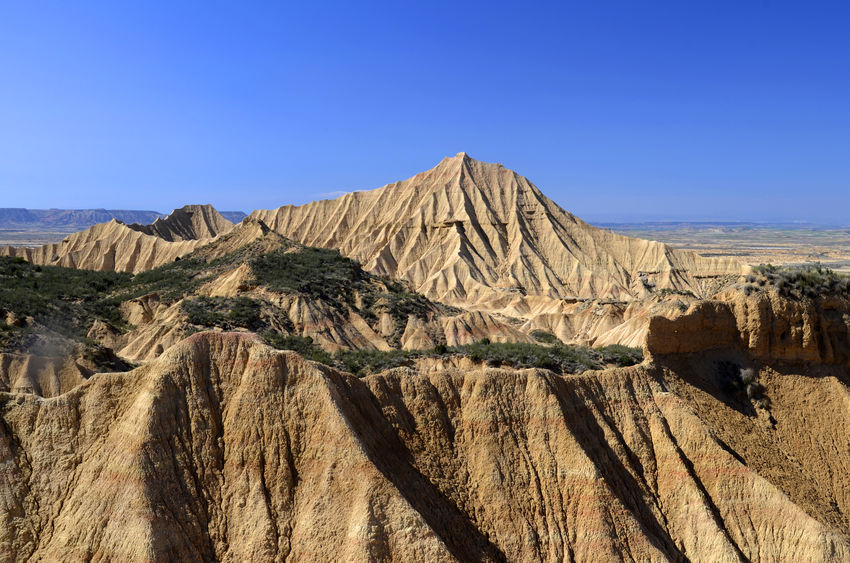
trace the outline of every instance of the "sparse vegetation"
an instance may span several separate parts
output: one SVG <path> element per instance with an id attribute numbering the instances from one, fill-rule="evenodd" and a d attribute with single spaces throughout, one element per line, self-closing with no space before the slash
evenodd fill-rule
<path id="1" fill-rule="evenodd" d="M 207 273 L 210 267 L 208 263 L 200 259 L 189 257 L 184 258 L 148 271 L 142 272 L 134 276 L 132 284 L 123 298 L 129 299 L 156 292 L 164 302 L 173 302 L 193 292 L 205 282 L 209 280 Z"/>
<path id="2" fill-rule="evenodd" d="M 19 258 L 0 257 L 0 308 L 13 312 L 20 318 L 32 317 L 37 323 L 68 337 L 79 339 L 84 337 L 95 318 L 119 327 L 124 324 L 118 308 L 120 301 L 111 296 L 116 290 L 127 286 L 132 278 L 130 274 L 71 269 L 51 266 L 35 266 Z M 20 333 L 25 327 L 7 326 L 1 330 L 8 343 L 13 333 Z"/>
<path id="3" fill-rule="evenodd" d="M 758 380 L 758 372 L 752 368 L 746 368 L 733 362 L 718 362 L 717 367 L 718 381 L 722 390 L 728 394 L 735 396 L 740 400 L 752 401 L 755 405 L 765 408 L 769 408 L 769 400 L 765 393 L 765 388 Z"/>
<path id="4" fill-rule="evenodd" d="M 530 334 L 536 341 L 545 344 L 556 344 L 561 342 L 554 334 L 548 331 L 540 330 L 533 330 Z"/>
<path id="5" fill-rule="evenodd" d="M 602 354 L 603 361 L 607 364 L 614 364 L 623 367 L 640 364 L 643 360 L 643 351 L 639 348 L 629 347 L 622 345 L 617 344 L 606 346 L 598 349 L 598 352 Z"/>
<path id="6" fill-rule="evenodd" d="M 410 366 L 418 358 L 436 357 L 456 355 L 468 357 L 474 361 L 496 367 L 533 368 L 547 369 L 560 374 L 580 373 L 591 369 L 602 369 L 607 364 L 629 366 L 642 361 L 642 353 L 639 349 L 611 346 L 598 350 L 587 347 L 558 344 L 550 346 L 522 343 L 493 343 L 486 339 L 472 344 L 453 347 L 439 345 L 431 350 L 391 350 L 387 351 L 371 350 L 353 350 L 341 351 L 331 355 L 323 351 L 309 338 L 283 335 L 269 331 L 263 334 L 265 341 L 279 349 L 295 350 L 309 359 L 330 365 L 359 376 L 363 376 L 402 366 Z"/>
<path id="7" fill-rule="evenodd" d="M 256 257 L 249 262 L 255 278 L 254 283 L 274 291 L 300 294 L 313 299 L 321 300 L 335 309 L 350 307 L 356 311 L 369 323 L 374 325 L 383 313 L 391 315 L 397 330 L 388 337 L 389 344 L 399 347 L 401 335 L 410 315 L 424 319 L 437 310 L 448 312 L 460 311 L 449 307 L 433 303 L 424 296 L 409 290 L 403 282 L 381 278 L 363 271 L 358 262 L 342 256 L 335 250 L 305 247 L 276 250 Z"/>
<path id="8" fill-rule="evenodd" d="M 402 282 L 391 280 L 382 280 L 387 291 L 380 291 L 373 287 L 364 292 L 362 300 L 364 316 L 370 320 L 375 320 L 378 314 L 385 312 L 389 313 L 397 324 L 406 324 L 408 317 L 412 315 L 418 318 L 426 318 L 435 308 L 434 304 L 421 294 L 409 291 Z"/>
<path id="9" fill-rule="evenodd" d="M 276 250 L 253 258 L 249 263 L 255 278 L 255 283 L 266 287 L 273 291 L 289 293 L 295 292 L 314 298 L 343 303 L 352 304 L 354 293 L 367 276 L 362 270 L 357 262 L 342 256 L 338 251 L 319 248 L 303 247 L 295 251 L 284 249 Z"/>
<path id="10" fill-rule="evenodd" d="M 363 376 L 406 365 L 412 365 L 412 361 L 416 358 L 430 355 L 426 352 L 399 350 L 380 351 L 376 350 L 347 350 L 338 352 L 333 355 L 333 360 L 331 365 L 359 376 Z"/>
<path id="11" fill-rule="evenodd" d="M 314 343 L 313 339 L 309 337 L 303 337 L 295 335 L 286 335 L 270 330 L 266 330 L 262 335 L 264 341 L 276 349 L 289 350 L 297 352 L 307 359 L 329 365 L 333 365 L 333 357 Z"/>
<path id="12" fill-rule="evenodd" d="M 263 325 L 261 314 L 261 305 L 259 301 L 246 297 L 229 298 L 200 296 L 196 298 L 186 299 L 181 303 L 181 307 L 186 315 L 189 323 L 205 327 L 219 327 L 224 329 L 243 328 L 251 330 L 259 330 Z"/>
<path id="13" fill-rule="evenodd" d="M 814 299 L 821 296 L 832 295 L 850 296 L 850 276 L 840 274 L 818 263 L 797 267 L 781 267 L 768 264 L 754 267 L 753 273 L 747 276 L 744 290 L 747 295 L 767 286 L 773 286 L 784 298 L 799 299 L 805 298 Z"/>
<path id="14" fill-rule="evenodd" d="M 656 293 L 660 296 L 678 295 L 683 296 L 696 297 L 693 292 L 688 290 L 684 290 L 668 288 L 662 288 Z"/>

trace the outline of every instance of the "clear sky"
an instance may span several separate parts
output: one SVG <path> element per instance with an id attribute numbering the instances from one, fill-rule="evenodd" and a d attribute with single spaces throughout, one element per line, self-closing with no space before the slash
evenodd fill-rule
<path id="1" fill-rule="evenodd" d="M 0 0 L 0 207 L 134 208 L 166 211 L 186 203 L 213 203 L 218 209 L 247 211 L 322 198 L 333 192 L 372 188 L 411 176 L 462 150 L 480 160 L 501 162 L 529 178 L 564 208 L 591 220 L 688 219 L 801 220 L 850 224 L 850 2 L 747 0 L 500 2 L 339 2 L 163 1 L 53 2 Z"/>

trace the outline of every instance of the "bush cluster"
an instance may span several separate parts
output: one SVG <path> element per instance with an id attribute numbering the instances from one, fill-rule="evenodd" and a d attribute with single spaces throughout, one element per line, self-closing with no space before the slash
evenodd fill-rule
<path id="1" fill-rule="evenodd" d="M 769 264 L 754 267 L 754 273 L 747 276 L 744 290 L 748 296 L 753 292 L 768 285 L 774 287 L 783 297 L 797 299 L 807 298 L 814 299 L 820 296 L 831 295 L 850 296 L 850 276 L 840 274 L 818 263 L 796 267 L 780 267 Z"/>
<path id="2" fill-rule="evenodd" d="M 377 277 L 363 271 L 359 263 L 343 256 L 336 250 L 308 247 L 279 249 L 255 257 L 249 262 L 254 278 L 254 283 L 274 291 L 299 294 L 322 301 L 338 309 L 347 306 L 356 310 L 369 323 L 375 323 L 381 314 L 388 312 L 395 322 L 397 331 L 387 339 L 393 345 L 398 346 L 401 334 L 410 315 L 425 318 L 440 307 L 421 294 L 411 291 L 401 282 Z"/>
<path id="3" fill-rule="evenodd" d="M 20 258 L 0 257 L 0 308 L 14 312 L 21 317 L 32 317 L 38 323 L 65 336 L 78 339 L 84 337 L 94 320 L 99 319 L 120 328 L 124 324 L 118 307 L 120 301 L 111 296 L 115 291 L 127 287 L 132 279 L 130 274 L 73 269 L 58 267 L 33 265 Z M 20 331 L 23 327 L 9 327 L 2 332 L 9 334 Z"/>
<path id="4" fill-rule="evenodd" d="M 679 295 L 683 296 L 696 297 L 692 291 L 668 288 L 663 288 L 657 292 L 660 296 Z"/>
<path id="5" fill-rule="evenodd" d="M 731 395 L 737 396 L 741 400 L 745 399 L 751 401 L 757 405 L 766 408 L 769 406 L 769 400 L 765 393 L 765 389 L 763 385 L 758 382 L 758 372 L 752 368 L 745 368 L 733 362 L 724 362 L 717 363 L 718 382 L 723 391 Z"/>
<path id="6" fill-rule="evenodd" d="M 277 349 L 295 351 L 307 359 L 329 365 L 333 365 L 333 357 L 328 353 L 315 344 L 311 337 L 305 337 L 294 335 L 287 335 L 271 330 L 263 332 L 262 336 L 266 343 Z"/>
<path id="7" fill-rule="evenodd" d="M 209 278 L 206 274 L 209 270 L 209 264 L 203 260 L 195 258 L 187 257 L 135 275 L 129 291 L 123 298 L 128 299 L 155 292 L 164 302 L 173 302 L 195 291 Z"/>
<path id="8" fill-rule="evenodd" d="M 539 330 L 533 330 L 530 334 L 536 341 L 545 344 L 556 344 L 561 342 L 554 334 L 548 331 L 537 329 Z"/>
<path id="9" fill-rule="evenodd" d="M 308 247 L 303 247 L 295 251 L 284 249 L 275 250 L 253 258 L 249 263 L 257 285 L 262 285 L 273 291 L 302 294 L 313 298 L 349 304 L 353 303 L 354 292 L 366 277 L 359 264 L 353 260 L 344 257 L 336 250 Z"/>
<path id="10" fill-rule="evenodd" d="M 596 350 L 602 355 L 602 360 L 607 364 L 614 364 L 623 367 L 637 365 L 643 361 L 643 352 L 641 348 L 629 347 L 622 345 L 616 344 L 602 347 Z"/>
<path id="11" fill-rule="evenodd" d="M 385 312 L 389 313 L 397 324 L 405 324 L 410 315 L 420 318 L 426 318 L 434 309 L 434 304 L 423 295 L 409 290 L 400 282 L 392 280 L 382 280 L 384 288 L 374 285 L 364 289 L 362 299 L 362 307 L 365 318 L 372 320 L 376 319 L 378 314 Z"/>
<path id="12" fill-rule="evenodd" d="M 191 324 L 206 327 L 219 327 L 223 329 L 244 328 L 251 330 L 258 330 L 264 325 L 261 316 L 261 302 L 247 297 L 227 298 L 202 296 L 184 300 L 181 304 L 181 308 L 187 317 L 187 321 Z"/>
<path id="13" fill-rule="evenodd" d="M 267 343 L 279 349 L 295 350 L 310 359 L 362 376 L 402 366 L 410 366 L 416 358 L 456 355 L 468 357 L 474 361 L 493 366 L 510 366 L 516 368 L 542 368 L 561 374 L 571 374 L 602 368 L 607 364 L 627 366 L 639 363 L 643 358 L 641 350 L 622 346 L 610 346 L 598 349 L 581 346 L 571 346 L 560 344 L 551 346 L 521 343 L 492 343 L 487 338 L 472 344 L 450 347 L 439 345 L 431 350 L 391 350 L 387 351 L 371 350 L 344 350 L 331 355 L 324 352 L 309 338 L 287 336 L 269 331 L 263 335 Z"/>

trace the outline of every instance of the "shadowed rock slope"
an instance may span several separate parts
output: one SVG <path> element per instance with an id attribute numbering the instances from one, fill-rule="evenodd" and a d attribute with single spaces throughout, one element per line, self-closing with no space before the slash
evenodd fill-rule
<path id="1" fill-rule="evenodd" d="M 336 199 L 251 213 L 282 235 L 308 245 L 334 248 L 364 264 L 369 271 L 410 281 L 417 291 L 448 304 L 489 309 L 522 309 L 523 296 L 544 296 L 552 299 L 601 298 L 628 300 L 644 297 L 656 289 L 682 290 L 703 297 L 717 289 L 713 281 L 728 274 L 739 275 L 742 266 L 732 260 L 700 257 L 694 253 L 678 251 L 660 243 L 626 237 L 588 225 L 544 196 L 530 181 L 499 164 L 479 162 L 462 153 L 439 163 L 436 167 L 411 178 L 370 191 L 353 192 Z"/>
<path id="2" fill-rule="evenodd" d="M 188 205 L 175 210 L 165 218 L 159 218 L 149 225 L 130 224 L 129 228 L 170 241 L 208 239 L 230 231 L 235 226 L 211 205 Z"/>
<path id="3" fill-rule="evenodd" d="M 385 560 L 489 561 L 508 560 L 832 561 L 850 558 L 847 466 L 850 461 L 847 365 L 822 355 L 769 364 L 737 327 L 749 316 L 723 303 L 731 321 L 718 329 L 734 335 L 681 351 L 663 347 L 672 337 L 696 334 L 708 324 L 704 304 L 678 320 L 653 322 L 648 342 L 653 363 L 562 378 L 544 370 L 511 370 L 476 367 L 416 370 L 401 368 L 360 379 L 266 346 L 251 334 L 203 333 L 189 337 L 146 366 L 127 373 L 96 374 L 75 389 L 49 400 L 26 394 L 0 394 L 0 553 L 5 560 Z M 722 382 L 744 367 L 755 367 L 760 388 L 752 397 Z M 780 325 L 746 334 L 785 332 Z"/>

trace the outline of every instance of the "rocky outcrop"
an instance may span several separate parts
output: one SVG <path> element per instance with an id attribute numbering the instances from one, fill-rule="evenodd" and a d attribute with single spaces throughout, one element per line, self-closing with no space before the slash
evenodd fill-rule
<path id="1" fill-rule="evenodd" d="M 845 437 L 850 428 L 850 391 L 850 300 L 840 295 L 822 295 L 813 299 L 784 297 L 768 286 L 754 291 L 730 291 L 719 294 L 715 300 L 694 304 L 686 314 L 676 319 L 652 318 L 645 345 L 654 371 L 672 393 L 682 398 L 699 418 L 712 428 L 713 434 L 736 457 L 781 490 L 806 513 L 845 535 L 850 534 L 850 486 L 844 477 L 850 467 L 850 444 Z"/>
<path id="2" fill-rule="evenodd" d="M 755 458 L 792 454 L 798 460 L 815 451 L 820 440 L 850 429 L 848 411 L 830 413 L 828 429 L 808 427 L 818 441 L 759 441 L 749 436 L 751 449 L 736 450 L 718 436 L 724 424 L 744 424 L 715 399 L 713 417 L 702 416 L 675 390 L 671 374 L 643 366 L 563 378 L 542 370 L 438 369 L 422 373 L 403 368 L 361 379 L 306 361 L 294 353 L 273 351 L 248 334 L 196 334 L 146 366 L 128 373 L 98 374 L 71 391 L 48 401 L 26 394 L 0 394 L 0 552 L 5 560 L 376 560 L 738 560 L 827 561 L 849 558 L 846 494 L 832 511 L 805 509 L 783 487 L 791 482 L 761 473 Z M 846 439 L 840 448 L 818 450 L 819 460 L 836 468 L 848 453 Z M 796 410 L 818 422 L 823 404 L 800 403 Z M 814 390 L 814 382 L 799 379 L 797 397 Z M 844 483 L 847 472 L 835 472 L 832 481 Z M 816 478 L 802 469 L 801 478 Z"/>
<path id="3" fill-rule="evenodd" d="M 189 240 L 209 239 L 228 232 L 233 229 L 234 224 L 221 215 L 212 205 L 187 205 L 175 210 L 165 218 L 157 218 L 153 223 L 148 225 L 133 224 L 127 225 L 132 229 L 172 242 L 176 241 Z"/>

